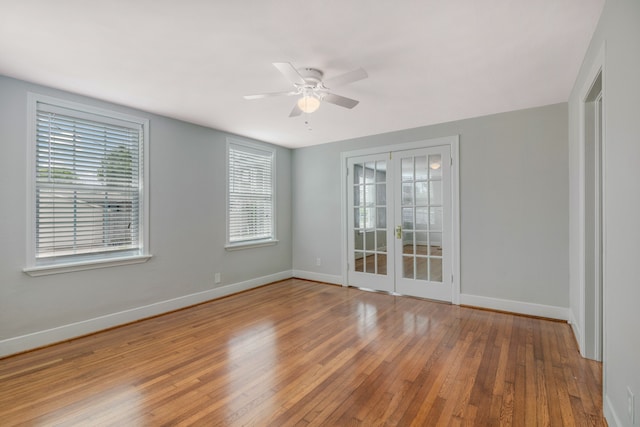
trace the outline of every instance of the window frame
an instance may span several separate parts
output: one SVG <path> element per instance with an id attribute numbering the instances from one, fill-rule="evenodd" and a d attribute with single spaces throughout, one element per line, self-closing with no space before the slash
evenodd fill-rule
<path id="1" fill-rule="evenodd" d="M 148 261 L 151 257 L 149 250 L 149 120 L 131 115 L 36 93 L 28 92 L 27 97 L 27 139 L 27 216 L 30 221 L 27 225 L 26 266 L 22 271 L 32 276 L 38 276 L 114 266 L 141 263 Z M 45 104 L 78 112 L 78 117 L 82 117 L 87 115 L 104 117 L 107 123 L 109 119 L 128 122 L 140 126 L 142 130 L 142 145 L 141 149 L 142 159 L 140 163 L 141 172 L 139 182 L 139 189 L 141 196 L 139 202 L 139 248 L 123 253 L 98 252 L 91 254 L 82 254 L 65 257 L 61 259 L 43 260 L 36 259 L 37 218 L 36 205 L 36 183 L 37 167 L 36 161 L 37 139 L 37 116 L 39 103 Z"/>
<path id="2" fill-rule="evenodd" d="M 226 140 L 225 164 L 226 190 L 225 188 L 226 198 L 225 208 L 226 218 L 226 224 L 225 249 L 231 251 L 258 247 L 274 245 L 278 243 L 277 235 L 276 194 L 276 178 L 277 152 L 275 148 L 269 145 L 256 143 L 237 138 L 229 137 Z M 238 242 L 230 242 L 230 221 L 231 217 L 230 206 L 230 186 L 231 182 L 230 167 L 230 148 L 233 146 L 249 149 L 247 151 L 254 150 L 271 153 L 271 215 L 272 219 L 271 228 L 271 237 L 267 238 L 247 240 Z"/>

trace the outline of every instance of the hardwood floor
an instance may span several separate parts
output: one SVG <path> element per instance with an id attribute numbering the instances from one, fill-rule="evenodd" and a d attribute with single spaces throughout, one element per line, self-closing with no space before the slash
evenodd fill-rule
<path id="1" fill-rule="evenodd" d="M 295 426 L 396 425 L 551 426 L 602 425 L 601 364 L 581 358 L 568 324 L 505 314 L 292 279 L 65 343 L 0 360 L 0 425 L 118 425 Z"/>

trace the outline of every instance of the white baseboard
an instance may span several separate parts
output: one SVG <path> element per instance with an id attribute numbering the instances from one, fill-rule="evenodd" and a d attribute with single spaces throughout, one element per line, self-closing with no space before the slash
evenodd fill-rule
<path id="1" fill-rule="evenodd" d="M 606 420 L 609 427 L 623 427 L 625 424 L 621 422 L 621 421 L 614 409 L 612 405 L 608 395 L 605 394 L 603 401 L 603 408 L 604 416 Z"/>
<path id="2" fill-rule="evenodd" d="M 110 328 L 183 308 L 274 282 L 292 277 L 292 271 L 290 270 L 249 280 L 179 297 L 89 319 L 0 341 L 0 357 L 6 356 L 41 347 Z"/>
<path id="3" fill-rule="evenodd" d="M 342 285 L 342 276 L 338 275 L 332 275 L 299 270 L 293 270 L 293 277 L 303 279 L 316 281 L 329 283 L 331 284 Z"/>
<path id="4" fill-rule="evenodd" d="M 584 350 L 584 344 L 581 325 L 578 323 L 572 310 L 570 310 L 570 317 L 569 322 L 571 326 L 575 339 L 578 344 L 578 348 L 580 353 L 582 357 L 585 357 Z"/>
<path id="5" fill-rule="evenodd" d="M 460 294 L 460 304 L 465 305 L 515 313 L 561 320 L 569 321 L 570 317 L 570 309 L 565 307 L 551 306 L 517 301 L 465 294 Z"/>

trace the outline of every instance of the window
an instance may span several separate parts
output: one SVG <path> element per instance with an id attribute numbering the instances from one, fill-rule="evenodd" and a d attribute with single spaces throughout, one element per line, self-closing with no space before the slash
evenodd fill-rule
<path id="1" fill-rule="evenodd" d="M 239 247 L 272 244 L 276 242 L 275 233 L 275 178 L 275 151 L 267 147 L 229 139 L 227 143 L 227 168 L 228 176 L 227 199 L 227 248 L 231 249 Z"/>
<path id="2" fill-rule="evenodd" d="M 30 268 L 25 269 L 28 274 L 58 272 L 58 268 L 108 262 L 120 264 L 123 259 L 130 261 L 137 257 L 145 258 L 147 246 L 147 200 L 145 180 L 146 138 L 148 124 L 146 120 L 38 95 L 30 94 L 31 127 L 30 179 L 32 226 L 30 238 Z"/>

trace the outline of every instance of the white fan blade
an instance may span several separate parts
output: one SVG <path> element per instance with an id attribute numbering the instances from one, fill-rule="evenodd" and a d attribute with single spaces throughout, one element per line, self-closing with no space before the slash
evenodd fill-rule
<path id="1" fill-rule="evenodd" d="M 331 103 L 342 107 L 351 109 L 355 107 L 359 102 L 359 101 L 338 95 L 329 93 L 324 95 L 322 101 Z"/>
<path id="2" fill-rule="evenodd" d="M 324 86 L 329 89 L 340 86 L 345 84 L 350 83 L 367 78 L 368 76 L 367 72 L 364 69 L 360 68 L 359 69 L 337 76 L 324 80 L 323 83 Z"/>
<path id="3" fill-rule="evenodd" d="M 297 102 L 294 107 L 289 116 L 290 117 L 295 117 L 299 116 L 304 112 L 298 107 Z"/>
<path id="4" fill-rule="evenodd" d="M 293 66 L 292 64 L 288 63 L 272 63 L 290 82 L 294 84 L 305 85 L 305 81 L 303 78 Z"/>
<path id="5" fill-rule="evenodd" d="M 260 99 L 265 98 L 283 96 L 291 96 L 296 95 L 299 93 L 296 91 L 287 91 L 283 92 L 267 93 L 262 94 L 246 95 L 244 95 L 244 98 L 248 100 Z"/>

